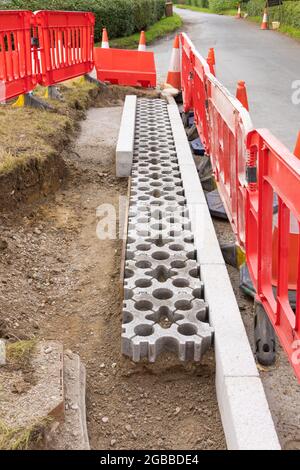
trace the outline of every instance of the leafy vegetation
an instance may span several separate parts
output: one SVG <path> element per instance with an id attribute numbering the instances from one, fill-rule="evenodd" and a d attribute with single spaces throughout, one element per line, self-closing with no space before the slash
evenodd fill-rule
<path id="1" fill-rule="evenodd" d="M 175 14 L 171 17 L 166 17 L 162 19 L 158 22 L 151 26 L 146 32 L 146 38 L 147 44 L 149 44 L 158 38 L 162 37 L 166 34 L 174 31 L 182 26 L 182 18 L 178 15 Z M 136 48 L 139 42 L 140 37 L 140 33 L 136 33 L 136 34 L 125 37 L 113 39 L 110 43 L 111 47 L 131 49 Z"/>
<path id="2" fill-rule="evenodd" d="M 16 9 L 25 9 L 34 11 L 43 9 L 52 10 L 85 11 L 93 12 L 96 17 L 96 22 L 95 35 L 96 41 L 100 40 L 102 28 L 107 27 L 110 38 L 132 35 L 135 32 L 145 29 L 159 20 L 163 17 L 165 9 L 165 0 L 11 0 L 6 7 Z"/>
<path id="3" fill-rule="evenodd" d="M 269 21 L 280 21 L 280 26 L 279 31 L 287 35 L 296 39 L 300 39 L 300 0 L 283 0 L 283 5 L 269 8 Z M 181 4 L 181 0 L 177 0 L 177 5 L 179 8 L 202 12 L 223 14 L 230 15 L 235 15 L 238 2 L 229 0 L 185 0 L 185 4 Z M 247 20 L 261 24 L 263 12 L 265 5 L 265 0 L 251 0 L 247 1 L 243 0 L 241 3 L 242 12 L 248 14 Z"/>
<path id="4" fill-rule="evenodd" d="M 269 21 L 278 21 L 282 24 L 281 31 L 289 33 L 287 32 L 295 33 L 294 28 L 300 29 L 300 0 L 286 0 L 288 1 L 283 1 L 283 5 L 269 8 Z M 251 1 L 242 4 L 243 10 L 247 12 L 250 17 L 262 17 L 262 13 L 265 5 L 265 0 L 249 0 Z"/>

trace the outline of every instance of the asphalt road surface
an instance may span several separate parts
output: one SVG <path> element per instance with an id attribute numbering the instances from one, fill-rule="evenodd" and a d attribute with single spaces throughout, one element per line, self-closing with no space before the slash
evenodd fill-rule
<path id="1" fill-rule="evenodd" d="M 183 29 L 189 36 L 201 54 L 206 57 L 209 48 L 214 46 L 216 58 L 216 76 L 231 92 L 235 93 L 237 80 L 245 80 L 247 88 L 250 110 L 254 126 L 269 128 L 277 138 L 283 142 L 290 150 L 294 149 L 297 134 L 300 129 L 300 43 L 277 32 L 271 31 L 261 31 L 259 25 L 243 20 L 238 20 L 232 17 L 200 13 L 187 10 L 176 9 L 184 21 Z M 159 82 L 165 80 L 171 53 L 173 34 L 159 41 L 149 49 L 155 51 Z M 295 103 L 291 99 L 294 93 Z M 292 89 L 293 84 L 299 88 Z"/>

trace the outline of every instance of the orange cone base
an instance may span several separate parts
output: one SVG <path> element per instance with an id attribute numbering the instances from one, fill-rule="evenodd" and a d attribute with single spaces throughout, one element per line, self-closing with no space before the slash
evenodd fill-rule
<path id="1" fill-rule="evenodd" d="M 249 105 L 248 101 L 247 92 L 244 81 L 239 81 L 237 86 L 236 97 L 245 108 L 248 112 L 249 110 Z"/>
<path id="2" fill-rule="evenodd" d="M 168 84 L 175 88 L 179 90 L 181 89 L 181 76 L 180 72 L 168 72 L 167 79 L 167 84 Z"/>
<path id="3" fill-rule="evenodd" d="M 261 30 L 268 30 L 269 28 L 267 23 L 262 23 L 261 26 Z"/>

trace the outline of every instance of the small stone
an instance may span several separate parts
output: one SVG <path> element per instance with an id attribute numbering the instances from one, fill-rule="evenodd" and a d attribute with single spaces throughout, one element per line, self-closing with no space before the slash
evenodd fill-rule
<path id="1" fill-rule="evenodd" d="M 109 420 L 109 418 L 105 416 L 103 418 L 102 416 L 102 421 L 103 423 L 107 423 Z"/>
<path id="2" fill-rule="evenodd" d="M 76 404 L 72 404 L 70 408 L 73 410 L 78 410 L 79 408 L 80 407 Z"/>
<path id="3" fill-rule="evenodd" d="M 177 415 L 180 413 L 181 409 L 181 407 L 176 407 L 175 412 L 174 414 Z"/>
<path id="4" fill-rule="evenodd" d="M 100 363 L 100 368 L 105 368 L 105 364 L 103 362 L 101 365 Z"/>
<path id="5" fill-rule="evenodd" d="M 35 234 L 40 235 L 42 233 L 40 229 L 39 228 L 35 228 L 34 231 Z"/>
<path id="6" fill-rule="evenodd" d="M 44 349 L 45 354 L 50 354 L 53 350 L 53 348 L 52 347 L 48 347 Z"/>
<path id="7" fill-rule="evenodd" d="M 126 431 L 131 432 L 132 430 L 132 428 L 130 424 L 127 424 L 125 427 Z"/>
<path id="8" fill-rule="evenodd" d="M 114 446 L 116 443 L 117 442 L 116 439 L 112 439 L 110 443 L 111 446 Z"/>
<path id="9" fill-rule="evenodd" d="M 117 364 L 118 363 L 113 363 L 111 367 L 114 369 L 116 368 Z"/>

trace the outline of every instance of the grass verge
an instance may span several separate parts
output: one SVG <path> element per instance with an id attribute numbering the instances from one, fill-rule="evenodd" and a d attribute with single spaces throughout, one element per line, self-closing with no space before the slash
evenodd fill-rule
<path id="1" fill-rule="evenodd" d="M 29 359 L 36 345 L 36 340 L 30 340 L 26 341 L 18 341 L 13 343 L 9 343 L 6 345 L 6 349 L 7 361 L 11 363 L 21 365 Z"/>
<path id="2" fill-rule="evenodd" d="M 43 435 L 48 425 L 52 422 L 52 418 L 47 417 L 37 422 L 29 427 L 20 427 L 12 428 L 6 425 L 4 422 L 0 420 L 0 450 L 29 450 L 32 446 L 37 444 L 43 439 Z"/>
<path id="3" fill-rule="evenodd" d="M 51 417 L 47 417 L 37 420 L 30 425 L 24 426 L 13 426 L 5 422 L 5 415 L 4 420 L 0 419 L 0 450 L 27 450 L 34 445 L 38 444 L 42 440 L 45 429 L 53 420 Z M 29 373 L 31 358 L 36 346 L 36 340 L 21 341 L 6 344 L 6 355 L 7 363 L 6 368 L 17 371 L 22 371 L 22 374 L 26 374 L 27 380 L 29 379 L 28 373 Z"/>
<path id="4" fill-rule="evenodd" d="M 279 29 L 276 31 L 286 35 L 296 40 L 300 40 L 300 29 L 291 26 L 285 25 L 281 25 Z M 194 6 L 179 4 L 175 6 L 180 9 L 185 9 L 193 11 L 205 13 L 216 14 L 216 13 L 208 8 L 203 8 Z M 245 19 L 255 23 L 260 24 L 263 18 L 259 16 L 249 16 Z M 217 14 L 221 15 L 235 16 L 237 12 L 234 10 L 226 10 Z"/>
<path id="5" fill-rule="evenodd" d="M 63 99 L 62 101 L 45 100 L 52 106 L 53 110 L 49 112 L 28 107 L 19 108 L 8 105 L 4 105 L 0 107 L 0 174 L 6 174 L 13 171 L 19 166 L 25 167 L 29 161 L 35 160 L 37 163 L 59 151 L 69 139 L 68 135 L 75 131 L 77 120 L 82 119 L 91 99 L 90 95 L 96 85 L 80 80 L 74 80 L 64 83 L 60 88 Z M 37 96 L 44 99 L 45 89 L 40 87 L 34 92 Z"/>
<path id="6" fill-rule="evenodd" d="M 147 44 L 150 44 L 157 39 L 163 37 L 169 33 L 174 32 L 182 26 L 183 22 L 180 16 L 175 14 L 171 17 L 166 17 L 151 26 L 146 32 L 146 38 Z M 137 33 L 130 36 L 118 38 L 110 40 L 110 47 L 123 49 L 124 48 L 129 49 L 133 49 L 138 46 L 140 37 L 140 33 Z M 99 47 L 102 44 L 98 43 L 95 47 Z"/>

